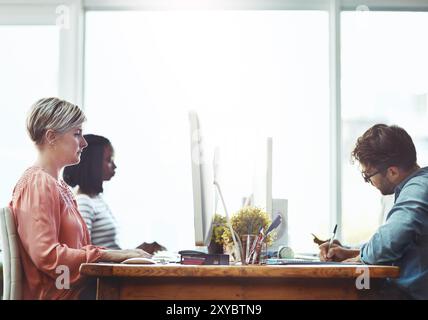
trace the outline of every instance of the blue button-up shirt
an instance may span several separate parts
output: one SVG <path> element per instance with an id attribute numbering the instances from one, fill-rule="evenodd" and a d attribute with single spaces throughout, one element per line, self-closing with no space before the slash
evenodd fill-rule
<path id="1" fill-rule="evenodd" d="M 400 278 L 387 280 L 396 285 L 412 297 L 418 299 L 428 299 L 428 167 L 424 167 L 408 177 L 395 188 L 395 201 L 394 205 L 388 214 L 385 224 L 381 226 L 368 242 L 362 245 L 360 251 L 361 259 L 364 263 L 371 264 L 375 264 L 392 265 L 400 267 Z"/>

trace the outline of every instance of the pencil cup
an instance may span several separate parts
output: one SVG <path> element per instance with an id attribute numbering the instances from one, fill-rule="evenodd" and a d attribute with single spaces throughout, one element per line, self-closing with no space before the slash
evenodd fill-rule
<path id="1" fill-rule="evenodd" d="M 240 238 L 242 245 L 242 250 L 241 255 L 242 259 L 242 264 L 251 264 L 250 257 L 251 259 L 251 251 L 255 249 L 255 245 L 257 237 L 256 235 L 249 234 L 245 234 L 240 237 Z"/>
<path id="2" fill-rule="evenodd" d="M 267 256 L 268 255 L 267 244 L 264 240 L 261 245 L 259 256 L 259 260 L 258 263 L 261 264 L 266 264 Z"/>

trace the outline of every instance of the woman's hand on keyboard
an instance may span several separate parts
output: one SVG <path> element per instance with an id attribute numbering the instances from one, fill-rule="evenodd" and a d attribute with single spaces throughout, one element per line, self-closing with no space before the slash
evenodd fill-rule
<path id="1" fill-rule="evenodd" d="M 133 258 L 137 258 L 141 257 L 146 258 L 150 258 L 153 256 L 152 255 L 141 249 L 127 249 L 125 250 L 102 250 L 102 254 L 99 261 L 106 262 L 121 262 L 127 259 Z"/>

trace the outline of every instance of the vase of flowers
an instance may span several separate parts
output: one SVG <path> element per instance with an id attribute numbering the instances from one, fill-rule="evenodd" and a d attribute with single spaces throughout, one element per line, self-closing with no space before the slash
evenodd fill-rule
<path id="1" fill-rule="evenodd" d="M 271 223 L 271 219 L 268 213 L 262 209 L 257 207 L 247 206 L 241 209 L 232 215 L 231 222 L 232 227 L 236 234 L 239 238 L 242 245 L 241 250 L 241 260 L 244 265 L 247 259 L 247 253 L 249 253 L 261 229 L 265 232 Z M 233 244 L 232 236 L 229 228 L 224 228 L 222 233 L 223 243 L 227 245 Z M 276 234 L 272 231 L 264 240 L 267 246 L 272 244 Z"/>

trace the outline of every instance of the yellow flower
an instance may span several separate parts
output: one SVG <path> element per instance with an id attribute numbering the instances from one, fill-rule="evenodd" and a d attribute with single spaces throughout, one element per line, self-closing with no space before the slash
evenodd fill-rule
<path id="1" fill-rule="evenodd" d="M 213 230 L 211 239 L 215 241 L 216 243 L 220 244 L 224 244 L 225 242 L 223 236 L 224 232 L 228 229 L 226 217 L 216 214 L 214 215 L 213 224 Z"/>
<path id="2" fill-rule="evenodd" d="M 240 237 L 247 234 L 257 235 L 262 227 L 265 233 L 271 223 L 271 219 L 268 213 L 261 209 L 262 208 L 246 206 L 240 210 L 236 213 L 232 215 L 231 219 L 231 223 L 234 230 Z M 223 243 L 227 244 L 233 242 L 229 228 L 224 228 L 222 233 Z M 272 244 L 276 234 L 273 231 L 265 240 L 268 245 Z"/>

